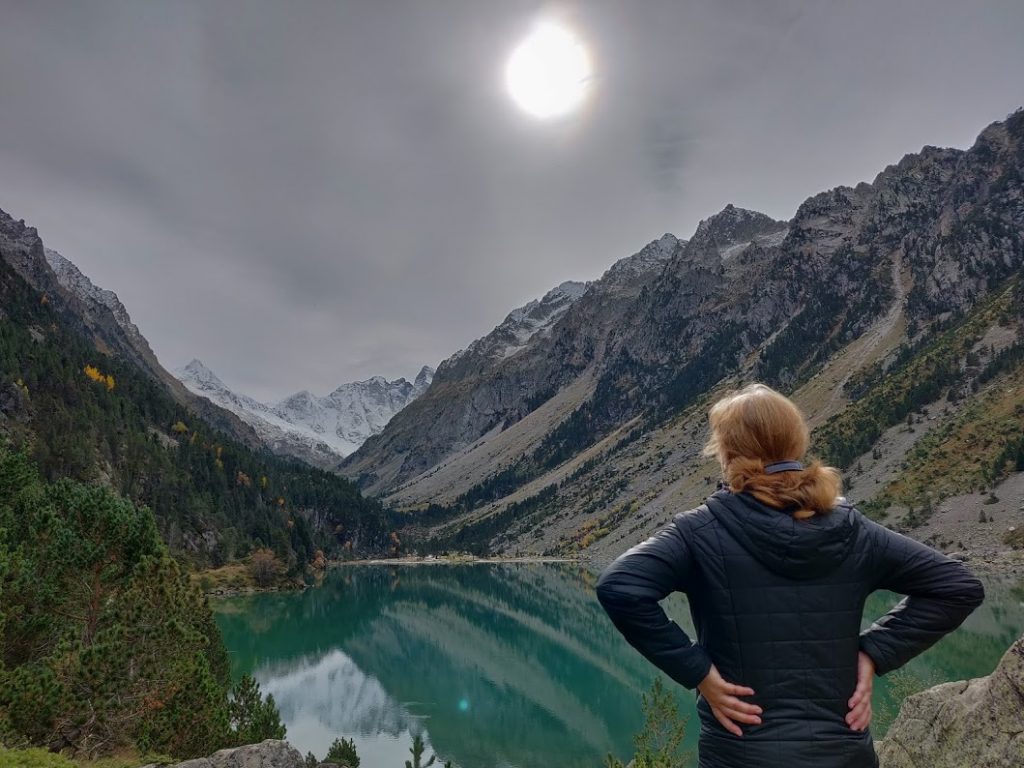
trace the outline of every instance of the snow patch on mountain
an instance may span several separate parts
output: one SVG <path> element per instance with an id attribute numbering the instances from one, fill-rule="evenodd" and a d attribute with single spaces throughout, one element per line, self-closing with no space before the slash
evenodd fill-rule
<path id="1" fill-rule="evenodd" d="M 58 252 L 44 246 L 44 254 L 47 262 L 57 278 L 59 284 L 83 301 L 96 303 L 109 309 L 116 321 L 123 331 L 135 340 L 144 340 L 140 331 L 132 321 L 125 307 L 114 292 L 97 286 L 79 270 L 77 266 Z M 145 346 L 148 350 L 148 341 Z"/>
<path id="2" fill-rule="evenodd" d="M 501 359 L 509 357 L 524 347 L 534 336 L 551 328 L 573 303 L 585 293 L 591 282 L 565 281 L 550 290 L 541 297 L 511 311 L 500 324 L 487 335 L 472 342 L 468 347 L 453 354 L 448 360 L 453 361 L 468 355 L 477 355 L 492 359 Z"/>
<path id="3" fill-rule="evenodd" d="M 367 438 L 380 432 L 392 416 L 429 388 L 435 370 L 425 365 L 411 383 L 403 377 L 390 382 L 381 376 L 342 385 L 326 396 L 320 397 L 307 391 L 298 392 L 272 405 L 233 391 L 198 359 L 173 372 L 188 389 L 235 413 L 253 428 L 272 450 L 328 465 L 356 450 Z"/>
<path id="4" fill-rule="evenodd" d="M 625 279 L 627 280 L 660 271 L 678 249 L 686 245 L 686 241 L 678 238 L 670 233 L 666 233 L 660 238 L 650 242 L 637 253 L 620 259 L 613 263 L 604 274 L 601 279 L 602 283 L 615 282 Z"/>

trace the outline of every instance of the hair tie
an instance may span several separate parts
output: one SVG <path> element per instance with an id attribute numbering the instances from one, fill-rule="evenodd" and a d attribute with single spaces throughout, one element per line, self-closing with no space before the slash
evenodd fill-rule
<path id="1" fill-rule="evenodd" d="M 804 465 L 800 462 L 795 460 L 786 460 L 769 463 L 764 466 L 764 474 L 772 474 L 789 471 L 800 471 L 804 469 Z"/>

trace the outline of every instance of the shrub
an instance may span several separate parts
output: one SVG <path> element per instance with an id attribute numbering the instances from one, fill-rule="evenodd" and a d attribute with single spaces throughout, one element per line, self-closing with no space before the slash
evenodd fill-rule
<path id="1" fill-rule="evenodd" d="M 266 547 L 255 551 L 251 556 L 248 566 L 250 574 L 257 585 L 264 588 L 270 586 L 279 578 L 283 571 L 283 567 L 274 552 Z"/>
<path id="2" fill-rule="evenodd" d="M 641 731 L 634 737 L 635 755 L 631 765 L 635 768 L 684 768 L 692 763 L 690 756 L 681 747 L 685 735 L 686 719 L 679 716 L 678 703 L 674 695 L 664 687 L 661 678 L 656 678 L 649 692 L 642 696 L 642 706 L 645 716 L 645 722 Z M 606 768 L 626 768 L 621 761 L 609 754 L 606 758 Z"/>
<path id="3" fill-rule="evenodd" d="M 347 768 L 358 768 L 360 764 L 360 759 L 357 754 L 353 739 L 340 738 L 335 740 L 331 745 L 325 758 L 324 762 L 333 762 L 338 764 Z"/>

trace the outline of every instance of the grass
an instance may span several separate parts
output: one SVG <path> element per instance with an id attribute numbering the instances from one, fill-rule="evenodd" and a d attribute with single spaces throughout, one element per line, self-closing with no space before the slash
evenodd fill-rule
<path id="1" fill-rule="evenodd" d="M 246 561 L 236 561 L 220 567 L 202 570 L 191 573 L 190 578 L 203 592 L 208 594 L 222 592 L 253 591 L 264 589 L 257 584 Z M 282 574 L 271 587 L 278 589 L 290 589 L 295 587 L 294 581 Z"/>
<path id="2" fill-rule="evenodd" d="M 219 567 L 195 572 L 191 574 L 192 581 L 198 585 L 204 592 L 230 591 L 250 589 L 255 588 L 255 583 L 248 569 L 244 563 L 236 562 Z"/>
<path id="3" fill-rule="evenodd" d="M 39 748 L 19 749 L 8 749 L 0 747 L 0 768 L 133 768 L 152 763 L 160 765 L 169 765 L 178 761 L 165 755 L 127 753 L 93 760 L 83 759 L 74 759 Z"/>

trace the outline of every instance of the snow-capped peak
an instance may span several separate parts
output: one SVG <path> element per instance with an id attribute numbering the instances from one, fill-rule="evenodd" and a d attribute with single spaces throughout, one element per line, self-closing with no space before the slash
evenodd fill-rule
<path id="1" fill-rule="evenodd" d="M 330 465 L 359 447 L 366 438 L 381 431 L 392 416 L 425 391 L 432 381 L 433 369 L 428 366 L 421 368 L 414 383 L 401 378 L 389 382 L 384 376 L 373 376 L 366 380 L 342 385 L 325 397 L 320 397 L 306 390 L 299 391 L 274 404 L 263 403 L 243 394 L 235 393 L 198 359 L 173 372 L 192 391 L 233 412 L 252 427 L 273 450 Z"/>
<path id="2" fill-rule="evenodd" d="M 218 389 L 227 389 L 226 385 L 206 366 L 199 360 L 194 358 L 187 365 L 173 372 L 175 376 L 187 384 L 190 388 L 194 388 L 192 384 L 207 389 L 217 388 Z"/>

